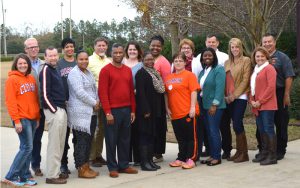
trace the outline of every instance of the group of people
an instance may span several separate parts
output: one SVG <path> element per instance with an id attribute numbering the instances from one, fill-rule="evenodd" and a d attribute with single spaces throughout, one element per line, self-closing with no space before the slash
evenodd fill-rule
<path id="1" fill-rule="evenodd" d="M 157 163 L 163 160 L 166 147 L 167 115 L 170 118 L 178 144 L 178 156 L 168 165 L 188 169 L 194 168 L 200 156 L 210 156 L 200 162 L 209 166 L 221 165 L 221 158 L 238 163 L 249 160 L 246 135 L 242 120 L 248 103 L 256 117 L 258 146 L 259 152 L 252 161 L 264 165 L 275 164 L 285 156 L 287 144 L 288 108 L 290 101 L 289 95 L 294 74 L 291 62 L 287 55 L 277 50 L 274 36 L 267 34 L 262 38 L 262 45 L 253 51 L 251 58 L 244 56 L 242 40 L 233 37 L 228 44 L 228 55 L 218 50 L 219 41 L 216 35 L 208 35 L 205 42 L 206 46 L 197 57 L 194 57 L 195 45 L 190 39 L 183 39 L 179 45 L 179 52 L 174 54 L 171 63 L 161 54 L 165 40 L 159 35 L 152 36 L 149 43 L 149 51 L 143 51 L 137 42 L 131 41 L 124 47 L 116 42 L 111 48 L 111 58 L 107 58 L 108 39 L 101 37 L 94 40 L 94 53 L 90 56 L 83 50 L 75 51 L 75 41 L 69 37 L 62 40 L 63 57 L 59 58 L 58 49 L 49 46 L 45 51 L 45 62 L 38 58 L 39 47 L 36 38 L 29 38 L 24 42 L 26 54 L 18 54 L 15 58 L 5 86 L 5 99 L 7 108 L 20 141 L 20 148 L 3 182 L 17 186 L 37 184 L 30 171 L 30 164 L 35 176 L 44 176 L 40 167 L 41 159 L 41 140 L 45 126 L 48 130 L 48 140 L 46 166 L 46 184 L 65 184 L 70 173 L 68 166 L 69 135 L 72 130 L 73 139 L 75 166 L 78 171 L 78 178 L 94 178 L 100 174 L 91 168 L 107 165 L 110 177 L 115 178 L 121 173 L 135 174 L 139 171 L 130 165 L 139 166 L 145 171 L 155 171 L 161 168 Z M 230 127 L 231 121 L 236 135 L 236 153 L 231 156 L 232 140 Z M 106 146 L 106 161 L 102 156 L 104 137 Z"/>

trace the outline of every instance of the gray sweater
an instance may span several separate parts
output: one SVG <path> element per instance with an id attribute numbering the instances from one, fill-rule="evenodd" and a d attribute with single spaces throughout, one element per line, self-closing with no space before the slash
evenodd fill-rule
<path id="1" fill-rule="evenodd" d="M 68 126 L 73 129 L 91 134 L 90 131 L 91 116 L 94 114 L 93 108 L 96 104 L 98 100 L 98 96 L 94 78 L 91 72 L 88 69 L 85 73 L 80 70 L 78 66 L 75 66 L 71 71 L 68 76 L 68 81 L 67 79 L 69 90 L 69 99 L 67 105 L 68 122 Z"/>

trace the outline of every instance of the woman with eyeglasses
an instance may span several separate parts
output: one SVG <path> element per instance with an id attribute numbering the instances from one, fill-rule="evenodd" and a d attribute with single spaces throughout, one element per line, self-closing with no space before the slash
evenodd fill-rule
<path id="1" fill-rule="evenodd" d="M 198 144 L 197 133 L 196 116 L 199 115 L 199 109 L 197 101 L 197 92 L 200 88 L 195 75 L 191 72 L 185 69 L 187 59 L 184 53 L 178 53 L 173 56 L 173 61 L 175 73 L 170 74 L 167 78 L 165 86 L 166 88 L 165 100 L 166 102 L 166 110 L 171 120 L 173 128 L 178 144 L 179 152 L 176 160 L 168 164 L 172 167 L 181 167 L 184 169 L 190 169 L 195 167 L 195 162 L 197 159 L 198 149 L 197 151 Z"/>

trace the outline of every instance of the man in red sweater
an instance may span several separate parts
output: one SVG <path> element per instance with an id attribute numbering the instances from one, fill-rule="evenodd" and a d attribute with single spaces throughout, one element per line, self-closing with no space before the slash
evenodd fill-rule
<path id="1" fill-rule="evenodd" d="M 106 144 L 107 166 L 110 172 L 109 176 L 115 178 L 119 176 L 118 172 L 122 173 L 135 174 L 139 172 L 136 169 L 129 167 L 129 161 L 130 129 L 131 124 L 135 119 L 135 102 L 134 89 L 131 69 L 123 64 L 122 63 L 124 55 L 124 48 L 119 44 L 114 44 L 112 48 L 112 63 L 109 64 L 103 67 L 99 75 L 98 93 L 105 115 L 104 127 Z M 117 148 L 118 160 L 116 160 L 116 150 Z"/>

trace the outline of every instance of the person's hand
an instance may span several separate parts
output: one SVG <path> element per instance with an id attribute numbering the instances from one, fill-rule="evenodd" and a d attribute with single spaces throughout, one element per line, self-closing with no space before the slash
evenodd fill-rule
<path id="1" fill-rule="evenodd" d="M 196 117 L 195 116 L 195 106 L 192 106 L 190 109 L 189 113 L 189 117 L 192 118 Z"/>
<path id="2" fill-rule="evenodd" d="M 15 125 L 15 129 L 18 134 L 22 132 L 22 124 L 20 123 L 16 124 Z"/>
<path id="3" fill-rule="evenodd" d="M 38 121 L 36 121 L 36 128 L 37 130 L 40 125 L 40 122 Z"/>
<path id="4" fill-rule="evenodd" d="M 251 103 L 252 107 L 257 108 L 259 108 L 261 105 L 262 104 L 258 101 L 253 102 L 255 101 L 251 101 Z"/>
<path id="5" fill-rule="evenodd" d="M 98 111 L 100 108 L 100 103 L 101 102 L 97 101 L 96 105 L 93 107 L 94 111 Z"/>
<path id="6" fill-rule="evenodd" d="M 149 118 L 150 117 L 150 113 L 146 113 L 145 115 L 144 113 L 144 118 Z"/>
<path id="7" fill-rule="evenodd" d="M 291 97 L 287 94 L 285 94 L 284 97 L 284 104 L 283 102 L 284 106 L 284 107 L 289 106 L 291 105 L 290 98 Z"/>
<path id="8" fill-rule="evenodd" d="M 114 118 L 112 114 L 106 114 L 106 118 L 108 126 L 109 125 L 113 125 L 114 123 Z"/>
<path id="9" fill-rule="evenodd" d="M 172 113 L 168 107 L 166 109 L 167 114 L 169 117 L 170 119 L 172 114 Z"/>
<path id="10" fill-rule="evenodd" d="M 211 116 L 215 115 L 217 108 L 217 106 L 216 105 L 212 105 L 209 110 L 208 112 L 210 116 L 211 114 Z"/>
<path id="11" fill-rule="evenodd" d="M 131 122 L 132 124 L 135 120 L 135 113 L 131 113 Z"/>
<path id="12" fill-rule="evenodd" d="M 235 96 L 232 94 L 231 93 L 228 97 L 228 99 L 229 103 L 227 104 L 231 103 L 235 100 Z"/>

